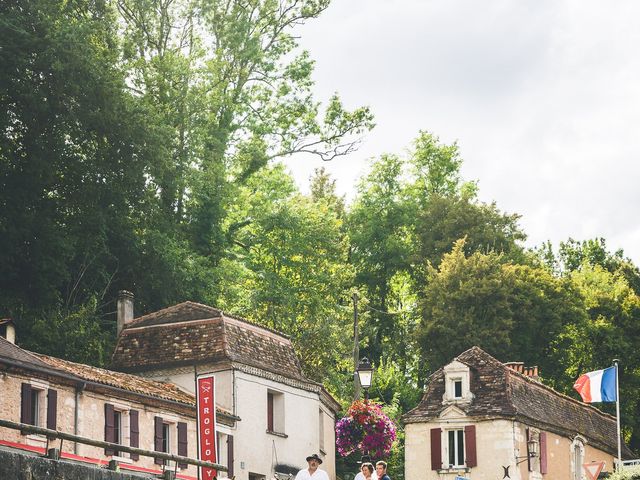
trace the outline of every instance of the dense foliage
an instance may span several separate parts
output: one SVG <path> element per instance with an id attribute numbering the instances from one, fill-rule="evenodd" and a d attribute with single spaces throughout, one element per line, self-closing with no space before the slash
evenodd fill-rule
<path id="1" fill-rule="evenodd" d="M 569 395 L 578 374 L 610 365 L 612 358 L 621 358 L 622 421 L 626 440 L 640 452 L 640 273 L 622 251 L 610 253 L 603 239 L 573 240 L 526 251 L 519 216 L 477 199 L 478 183 L 462 179 L 458 145 L 443 145 L 432 133 L 420 132 L 406 155 L 387 154 L 373 160 L 350 203 L 336 193 L 335 181 L 319 169 L 311 180 L 309 195 L 301 192 L 279 159 L 300 152 L 336 160 L 354 150 L 360 137 L 374 125 L 368 108 L 345 110 L 336 95 L 322 104 L 312 96 L 313 60 L 297 47 L 292 28 L 321 15 L 329 0 L 194 1 L 190 0 L 34 0 L 0 3 L 0 297 L 1 315 L 15 318 L 23 347 L 77 361 L 107 365 L 115 333 L 114 300 L 120 288 L 135 292 L 137 315 L 189 299 L 217 306 L 291 335 L 308 376 L 324 382 L 346 408 L 352 402 L 352 295 L 359 295 L 360 350 L 377 366 L 370 395 L 382 403 L 394 422 L 417 402 L 428 375 L 465 349 L 477 344 L 502 361 L 515 360 L 539 366 L 544 381 Z M 402 444 L 397 441 L 389 459 L 392 476 L 401 476 Z M 342 471 L 355 470 L 355 463 L 340 463 Z"/>

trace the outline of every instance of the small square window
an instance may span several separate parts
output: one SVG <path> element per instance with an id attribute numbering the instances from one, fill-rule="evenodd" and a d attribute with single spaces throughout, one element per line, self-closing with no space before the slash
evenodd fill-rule
<path id="1" fill-rule="evenodd" d="M 461 379 L 458 379 L 454 380 L 454 398 L 462 398 L 462 381 Z"/>

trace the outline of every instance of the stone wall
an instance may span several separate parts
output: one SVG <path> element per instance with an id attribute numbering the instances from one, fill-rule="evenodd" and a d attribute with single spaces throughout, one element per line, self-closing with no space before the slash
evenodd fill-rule
<path id="1" fill-rule="evenodd" d="M 8 480 L 129 480 L 139 480 L 144 477 L 134 474 L 112 471 L 102 468 L 63 461 L 56 461 L 46 458 L 20 453 L 0 450 L 0 478 Z"/>
<path id="2" fill-rule="evenodd" d="M 30 383 L 33 388 L 41 389 L 43 393 L 39 407 L 38 426 L 46 427 L 46 391 L 50 388 L 57 390 L 57 430 L 63 432 L 104 441 L 105 417 L 104 403 L 110 403 L 121 413 L 121 444 L 130 446 L 130 422 L 129 411 L 133 409 L 139 411 L 139 448 L 154 451 L 154 417 L 160 417 L 170 425 L 170 453 L 177 454 L 177 422 L 187 422 L 187 456 L 193 458 L 197 457 L 196 422 L 194 417 L 188 417 L 130 400 L 109 396 L 86 390 L 77 396 L 73 387 L 18 374 L 0 375 L 0 418 L 20 423 L 21 399 L 21 383 Z M 122 453 L 120 457 L 105 456 L 104 449 L 88 445 L 76 444 L 67 441 L 63 443 L 62 452 L 104 460 L 115 459 L 121 462 L 152 469 L 160 469 L 151 457 L 141 457 L 135 461 L 129 458 L 129 454 Z M 0 440 L 28 445 L 41 448 L 46 447 L 46 438 L 40 435 L 24 435 L 16 430 L 0 427 Z M 183 474 L 196 476 L 198 470 L 190 464 L 188 468 L 177 470 Z M 78 431 L 74 427 L 75 421 L 76 397 L 78 401 Z M 0 480 L 11 478 L 0 475 Z"/>

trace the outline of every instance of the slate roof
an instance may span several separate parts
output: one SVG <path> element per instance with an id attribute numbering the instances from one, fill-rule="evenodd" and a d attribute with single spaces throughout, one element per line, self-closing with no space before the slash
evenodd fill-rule
<path id="1" fill-rule="evenodd" d="M 112 371 L 88 365 L 76 363 L 57 358 L 39 354 L 35 354 L 44 362 L 55 369 L 75 376 L 83 380 L 110 386 L 137 393 L 181 403 L 195 406 L 195 396 L 179 388 L 175 385 L 171 383 L 151 380 L 138 376 L 125 373 Z"/>
<path id="2" fill-rule="evenodd" d="M 0 359 L 4 358 L 8 360 L 37 367 L 45 367 L 48 365 L 38 358 L 38 357 L 8 341 L 3 337 L 0 336 Z"/>
<path id="3" fill-rule="evenodd" d="M 455 404 L 467 415 L 476 420 L 484 420 L 498 417 L 514 419 L 526 424 L 572 438 L 578 433 L 603 450 L 615 455 L 617 451 L 616 419 L 592 406 L 562 394 L 536 380 L 509 368 L 478 347 L 473 347 L 455 358 L 470 368 L 470 388 L 475 398 L 468 404 Z M 404 423 L 416 423 L 434 421 L 449 404 L 443 404 L 444 386 L 444 370 L 441 368 L 432 375 L 423 397 L 418 406 L 403 416 Z M 623 444 L 623 458 L 634 458 L 631 451 Z"/>
<path id="4" fill-rule="evenodd" d="M 298 359 L 289 338 L 278 332 L 255 324 L 242 318 L 229 315 L 216 308 L 192 302 L 185 302 L 138 318 L 126 325 L 119 336 L 112 360 L 112 368 L 123 371 L 134 372 L 200 363 L 238 363 L 304 382 L 310 382 L 304 376 Z"/>
<path id="5" fill-rule="evenodd" d="M 99 384 L 147 396 L 179 403 L 189 407 L 195 407 L 195 396 L 181 389 L 172 383 L 157 381 L 138 376 L 73 362 L 54 357 L 27 351 L 0 337 L 0 363 L 6 359 L 21 367 L 43 372 L 47 375 L 63 375 L 67 378 Z M 240 419 L 224 409 L 217 407 L 216 409 L 222 423 Z"/>

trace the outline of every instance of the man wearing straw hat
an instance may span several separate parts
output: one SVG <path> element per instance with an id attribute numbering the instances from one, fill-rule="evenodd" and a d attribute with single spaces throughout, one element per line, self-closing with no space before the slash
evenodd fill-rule
<path id="1" fill-rule="evenodd" d="M 319 465 L 322 464 L 322 459 L 315 453 L 305 458 L 308 463 L 308 468 L 300 470 L 296 476 L 295 480 L 329 480 L 328 474 L 323 470 L 319 469 Z"/>

